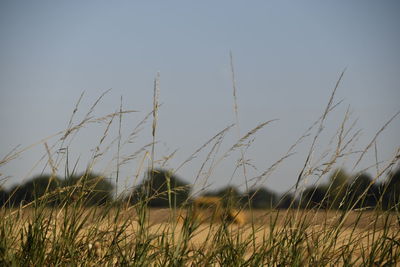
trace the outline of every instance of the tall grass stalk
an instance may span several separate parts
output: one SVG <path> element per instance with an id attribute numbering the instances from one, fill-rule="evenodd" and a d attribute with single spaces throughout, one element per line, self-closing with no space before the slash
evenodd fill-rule
<path id="1" fill-rule="evenodd" d="M 130 194 L 126 197 L 119 195 L 112 201 L 91 207 L 86 206 L 91 192 L 96 192 L 96 183 L 87 182 L 89 174 L 100 160 L 112 151 L 111 146 L 117 146 L 116 153 L 106 166 L 116 173 L 116 181 L 120 181 L 120 167 L 137 161 L 131 176 L 135 187 L 142 176 L 149 178 L 176 153 L 173 153 L 163 161 L 158 159 L 156 151 L 160 89 L 158 73 L 154 81 L 153 108 L 133 129 L 128 135 L 123 135 L 122 116 L 133 112 L 122 108 L 122 97 L 118 111 L 101 117 L 93 116 L 94 110 L 108 91 L 102 94 L 89 109 L 82 119 L 75 122 L 83 95 L 79 98 L 65 130 L 37 143 L 45 147 L 45 155 L 39 160 L 54 178 L 63 165 L 66 178 L 77 174 L 77 162 L 70 166 L 70 153 L 72 142 L 80 131 L 90 124 L 99 123 L 104 127 L 86 169 L 77 183 L 51 191 L 49 181 L 45 194 L 28 203 L 12 206 L 9 199 L 0 209 L 0 266 L 302 266 L 394 266 L 400 262 L 400 214 L 398 205 L 388 210 L 383 209 L 383 200 L 379 198 L 377 207 L 359 209 L 357 205 L 364 202 L 369 190 L 378 179 L 398 165 L 400 150 L 396 150 L 392 159 L 381 163 L 375 151 L 376 175 L 364 191 L 352 199 L 351 205 L 345 205 L 343 200 L 351 195 L 347 189 L 328 185 L 328 189 L 342 192 L 343 199 L 328 194 L 324 198 L 326 206 L 312 206 L 311 199 L 304 203 L 302 192 L 306 182 L 314 182 L 315 186 L 337 167 L 339 160 L 357 153 L 356 167 L 372 145 L 376 147 L 378 135 L 397 117 L 397 113 L 385 123 L 363 151 L 354 150 L 353 146 L 359 135 L 347 109 L 329 147 L 316 160 L 313 156 L 328 116 L 341 102 L 335 102 L 335 95 L 344 73 L 340 75 L 323 113 L 286 152 L 272 164 L 251 178 L 246 170 L 246 151 L 255 135 L 274 120 L 264 122 L 247 131 L 243 136 L 240 132 L 236 81 L 231 54 L 231 64 L 235 121 L 238 139 L 223 150 L 222 142 L 235 125 L 227 126 L 207 140 L 174 170 L 170 171 L 166 177 L 166 191 L 151 195 L 148 187 L 135 203 Z M 286 199 L 282 198 L 273 209 L 258 210 L 239 207 L 239 212 L 247 214 L 247 224 L 235 224 L 235 216 L 228 212 L 234 207 L 224 207 L 222 212 L 204 210 L 206 220 L 200 220 L 192 204 L 193 200 L 207 188 L 209 179 L 219 165 L 239 150 L 240 160 L 233 172 L 242 168 L 244 184 L 248 191 L 266 183 L 267 179 L 285 160 L 293 155 L 298 144 L 311 137 L 311 146 L 298 176 L 298 180 L 286 196 L 294 195 L 287 205 L 288 209 L 278 209 Z M 193 178 L 194 183 L 199 188 L 179 207 L 175 196 L 182 188 L 172 186 L 172 176 L 192 160 L 200 160 L 202 152 L 205 156 Z M 125 154 L 123 148 L 130 148 L 151 119 L 151 142 Z M 9 163 L 31 147 L 11 150 L 0 162 L 0 166 Z M 168 209 L 149 209 L 150 200 L 164 196 L 168 201 Z M 114 119 L 118 119 L 117 138 L 111 138 Z M 248 196 L 247 206 L 251 207 L 253 196 Z"/>

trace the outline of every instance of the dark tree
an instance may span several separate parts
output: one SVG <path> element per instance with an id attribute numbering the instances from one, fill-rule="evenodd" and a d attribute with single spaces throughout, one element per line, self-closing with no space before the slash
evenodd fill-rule
<path id="1" fill-rule="evenodd" d="M 9 195 L 7 191 L 3 189 L 4 188 L 0 186 L 0 207 L 3 207 L 6 203 L 9 197 Z"/>
<path id="2" fill-rule="evenodd" d="M 299 204 L 298 203 L 295 197 L 290 193 L 284 193 L 280 198 L 277 204 L 277 209 L 282 209 L 297 208 Z"/>
<path id="3" fill-rule="evenodd" d="M 400 169 L 399 167 L 396 171 L 389 174 L 387 180 L 381 185 L 380 192 L 382 195 L 382 205 L 384 209 L 395 209 L 400 210 Z"/>
<path id="4" fill-rule="evenodd" d="M 57 204 L 57 196 L 54 192 L 60 185 L 60 179 L 57 177 L 53 177 L 49 175 L 44 175 L 42 176 L 38 176 L 27 182 L 19 186 L 14 186 L 10 191 L 10 204 L 13 206 L 17 206 L 21 204 L 25 204 L 33 201 L 39 199 L 46 205 L 53 205 Z"/>
<path id="5" fill-rule="evenodd" d="M 361 173 L 361 174 L 354 176 L 349 184 L 348 191 L 345 199 L 346 203 L 345 203 L 348 208 L 354 207 L 355 208 L 372 208 L 376 206 L 378 202 L 379 198 L 378 187 L 373 183 L 372 179 L 369 175 L 365 173 Z"/>
<path id="6" fill-rule="evenodd" d="M 177 207 L 182 205 L 188 200 L 191 189 L 190 185 L 179 178 L 170 171 L 167 170 L 157 169 L 152 171 L 150 170 L 148 171 L 145 179 L 142 184 L 133 189 L 133 193 L 131 197 L 131 202 L 136 203 L 139 201 L 147 202 L 148 206 L 153 207 Z"/>
<path id="7" fill-rule="evenodd" d="M 350 179 L 350 178 L 344 170 L 335 170 L 331 175 L 329 179 L 328 192 L 328 202 L 327 207 L 333 209 L 342 209 L 346 208 L 343 201 L 346 196 L 346 193 L 348 189 L 348 183 Z"/>
<path id="8" fill-rule="evenodd" d="M 327 188 L 324 186 L 314 186 L 307 188 L 303 193 L 303 194 L 301 198 L 301 207 L 306 209 L 311 208 L 323 208 L 321 209 L 327 208 Z"/>
<path id="9" fill-rule="evenodd" d="M 265 188 L 260 188 L 258 189 L 254 189 L 249 191 L 243 199 L 243 204 L 247 206 L 249 202 L 251 206 L 251 207 L 257 209 L 269 209 L 274 208 L 277 203 L 277 195 L 273 192 Z"/>
<path id="10" fill-rule="evenodd" d="M 112 201 L 112 193 L 114 189 L 114 185 L 108 179 L 103 176 L 92 173 L 82 173 L 84 174 L 71 176 L 64 180 L 62 185 L 64 189 L 64 201 L 74 201 L 78 200 L 82 201 L 84 205 L 91 206 L 98 205 L 102 205 L 108 202 Z"/>
<path id="11" fill-rule="evenodd" d="M 217 191 L 215 195 L 222 198 L 222 203 L 225 207 L 236 208 L 239 206 L 240 202 L 241 195 L 239 191 L 236 187 L 232 186 L 227 186 Z"/>

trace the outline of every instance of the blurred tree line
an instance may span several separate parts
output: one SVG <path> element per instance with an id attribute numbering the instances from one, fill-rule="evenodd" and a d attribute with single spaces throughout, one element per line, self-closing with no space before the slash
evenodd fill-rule
<path id="1" fill-rule="evenodd" d="M 143 200 L 148 207 L 178 207 L 190 203 L 191 185 L 178 177 L 171 171 L 160 169 L 155 169 L 146 173 L 142 183 L 132 189 L 129 195 L 122 200 L 113 200 L 114 185 L 107 178 L 91 173 L 86 173 L 79 175 L 72 175 L 64 179 L 47 175 L 37 176 L 23 184 L 6 190 L 0 187 L 0 206 L 14 207 L 26 204 L 34 200 L 53 206 L 78 201 L 87 206 L 100 205 L 110 202 L 135 204 Z M 331 174 L 327 183 L 320 185 L 314 185 L 306 188 L 300 196 L 296 197 L 289 193 L 280 195 L 263 187 L 251 189 L 247 192 L 241 193 L 236 187 L 228 186 L 219 190 L 206 192 L 204 196 L 216 196 L 221 197 L 224 206 L 260 209 L 269 209 L 273 208 L 282 209 L 294 208 L 317 209 L 371 209 L 376 207 L 380 209 L 399 209 L 400 203 L 400 167 L 395 172 L 390 172 L 382 183 L 376 183 L 371 176 L 365 173 L 350 175 L 343 170 L 336 170 Z"/>
<path id="2" fill-rule="evenodd" d="M 360 173 L 352 176 L 347 174 L 344 170 L 335 170 L 330 176 L 327 183 L 319 186 L 314 185 L 306 188 L 300 196 L 296 197 L 289 193 L 280 195 L 264 187 L 251 189 L 245 193 L 241 193 L 235 186 L 228 186 L 218 190 L 205 192 L 203 196 L 216 196 L 221 197 L 224 206 L 249 208 L 258 209 L 269 209 L 273 208 L 282 209 L 295 208 L 344 209 L 371 209 L 376 207 L 385 210 L 399 208 L 400 204 L 400 167 L 396 171 L 390 172 L 385 180 L 380 183 L 376 183 L 371 176 L 365 173 Z M 133 192 L 130 196 L 130 203 L 134 204 L 141 200 L 147 199 L 147 202 L 150 207 L 161 207 L 180 206 L 186 203 L 190 202 L 189 198 L 191 190 L 191 185 L 179 178 L 171 172 L 164 170 L 154 170 L 154 173 L 148 172 L 147 177 L 140 185 L 134 188 Z"/>
<path id="3" fill-rule="evenodd" d="M 400 167 L 396 170 L 389 173 L 384 181 L 380 183 L 376 183 L 371 176 L 365 173 L 360 173 L 352 176 L 348 174 L 343 170 L 337 170 L 332 173 L 327 184 L 316 186 L 312 186 L 307 188 L 300 197 L 299 204 L 302 208 L 344 209 L 371 209 L 377 207 L 385 210 L 392 209 L 400 209 Z"/>
<path id="4" fill-rule="evenodd" d="M 106 178 L 92 173 L 85 173 L 78 175 L 71 175 L 64 179 L 56 176 L 46 175 L 37 176 L 26 182 L 20 185 L 15 185 L 9 190 L 0 189 L 0 206 L 12 207 L 16 207 L 27 204 L 35 200 L 35 203 L 43 203 L 49 206 L 55 206 L 69 203 L 79 201 L 85 206 L 101 205 L 112 201 L 112 193 L 114 189 L 114 185 Z"/>

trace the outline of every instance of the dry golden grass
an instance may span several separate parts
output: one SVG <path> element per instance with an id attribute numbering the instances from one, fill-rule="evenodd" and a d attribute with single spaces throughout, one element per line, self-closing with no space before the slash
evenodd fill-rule
<path id="1" fill-rule="evenodd" d="M 240 213 L 248 218 L 247 223 L 235 224 L 228 224 L 225 229 L 230 238 L 239 244 L 251 240 L 255 245 L 246 247 L 244 258 L 250 258 L 258 248 L 265 246 L 267 242 L 273 242 L 274 238 L 283 242 L 285 235 L 292 237 L 300 233 L 306 238 L 301 240 L 304 244 L 304 249 L 313 248 L 314 251 L 304 252 L 316 255 L 323 255 L 324 251 L 334 254 L 342 254 L 344 249 L 352 249 L 353 256 L 361 258 L 373 249 L 373 242 L 382 237 L 385 231 L 385 236 L 396 235 L 400 227 L 394 214 L 381 216 L 378 211 L 348 212 L 344 220 L 342 216 L 344 212 L 336 211 L 296 210 L 256 210 L 252 211 L 246 210 Z M 141 228 L 138 222 L 138 218 L 134 209 L 130 208 L 120 211 L 116 209 L 106 210 L 99 208 L 85 208 L 78 219 L 84 223 L 76 238 L 82 247 L 99 259 L 105 257 L 107 249 L 111 244 L 116 232 L 123 235 L 121 246 L 127 246 L 136 242 Z M 160 246 L 158 237 L 166 237 L 170 239 L 179 240 L 183 238 L 184 232 L 183 220 L 179 220 L 179 216 L 186 215 L 186 210 L 174 211 L 167 209 L 149 209 L 148 214 L 148 220 L 145 227 L 149 236 L 153 236 L 151 243 L 154 245 L 154 249 Z M 192 234 L 188 243 L 190 250 L 207 252 L 215 246 L 215 237 L 221 229 L 222 221 L 202 222 Z M 44 224 L 48 225 L 47 237 L 50 246 L 55 236 L 60 236 L 63 231 L 62 223 L 68 215 L 60 210 L 48 209 L 44 211 L 45 217 Z M 18 225 L 14 225 L 15 235 L 27 230 L 28 226 L 34 217 L 33 210 L 25 209 L 19 212 Z M 329 243 L 334 238 L 334 245 Z M 281 250 L 285 245 L 279 244 Z M 118 217 L 118 221 L 113 220 Z M 342 224 L 341 228 L 337 224 Z M 14 244 L 16 248 L 19 244 Z M 329 248 L 324 246 L 333 246 Z"/>
<path id="2" fill-rule="evenodd" d="M 342 213 L 343 212 L 336 210 L 246 210 L 240 211 L 248 220 L 242 225 L 245 227 L 253 223 L 256 225 L 268 225 L 275 221 L 278 226 L 284 225 L 285 221 L 291 220 L 294 221 L 298 218 L 304 220 L 307 225 L 314 227 L 322 226 L 325 227 L 336 227 Z M 356 228 L 360 230 L 377 229 L 382 229 L 385 225 L 386 218 L 383 214 L 388 214 L 383 212 L 381 217 L 378 211 L 354 211 L 348 212 L 346 219 L 343 223 L 343 228 Z M 111 222 L 116 214 L 116 209 L 113 209 L 105 211 L 100 208 L 85 208 L 81 217 L 87 216 L 86 226 L 101 223 Z M 158 209 L 148 209 L 149 219 L 148 221 L 150 226 L 158 224 L 171 223 L 171 216 L 186 216 L 186 210 L 178 210 L 174 213 L 168 208 L 164 208 Z M 133 222 L 137 221 L 136 211 L 132 208 L 128 208 L 119 213 L 118 220 L 122 222 L 125 221 Z M 63 221 L 65 213 L 60 210 L 57 212 L 49 208 L 45 212 L 50 219 L 54 220 Z M 28 221 L 33 215 L 33 209 L 25 209 L 19 212 L 19 221 Z M 390 216 L 389 224 L 399 228 L 395 212 Z M 13 211 L 8 210 L 1 210 L 0 216 L 8 216 Z M 217 219 L 216 224 L 221 223 Z"/>
<path id="3" fill-rule="evenodd" d="M 222 208 L 221 201 L 210 201 L 219 207 L 212 209 L 189 210 L 169 209 L 146 209 L 149 198 L 143 199 L 133 206 L 127 207 L 119 201 L 100 207 L 88 208 L 83 205 L 84 197 L 63 202 L 60 208 L 49 208 L 45 200 L 54 193 L 50 193 L 13 211 L 4 207 L 0 211 L 0 266 L 266 266 L 400 266 L 400 218 L 398 206 L 386 211 L 380 211 L 381 205 L 377 205 L 375 211 L 353 211 L 354 205 L 340 211 L 343 206 L 333 205 L 329 210 L 238 210 Z M 304 139 L 311 138 L 311 144 L 303 166 L 292 189 L 294 194 L 300 193 L 299 186 L 310 177 L 322 179 L 338 165 L 338 160 L 354 153 L 351 147 L 359 134 L 358 130 L 353 133 L 353 123 L 348 127 L 349 114 L 347 110 L 337 132 L 337 145 L 322 154 L 319 160 L 313 161 L 311 156 L 315 154 L 328 116 L 341 102 L 335 103 L 335 93 L 343 76 L 341 72 L 324 112 L 284 154 L 278 157 L 275 163 L 251 179 L 246 168 L 248 160 L 245 152 L 254 141 L 256 133 L 274 120 L 262 122 L 242 136 L 240 131 L 233 59 L 231 54 L 231 65 L 235 122 L 237 141 L 220 151 L 225 134 L 234 126 L 228 126 L 203 144 L 180 165 L 175 171 L 199 156 L 200 151 L 209 149 L 193 184 L 207 186 L 207 180 L 219 164 L 235 152 L 240 152 L 235 171 L 240 170 L 246 189 L 263 186 L 270 175 L 282 162 L 295 153 L 295 149 Z M 158 139 L 159 79 L 158 74 L 154 82 L 153 108 L 125 139 L 121 133 L 122 114 L 133 112 L 123 110 L 121 101 L 120 111 L 95 119 L 92 114 L 96 106 L 107 92 L 100 96 L 82 119 L 76 122 L 75 115 L 82 97 L 78 101 L 66 130 L 56 134 L 59 138 L 53 145 L 48 146 L 45 139 L 38 143 L 45 145 L 52 174 L 65 160 L 66 173 L 70 173 L 68 154 L 59 158 L 59 148 L 69 147 L 76 134 L 88 124 L 103 123 L 104 131 L 87 166 L 87 170 L 92 170 L 98 161 L 118 139 L 117 154 L 111 157 L 118 160 L 114 170 L 114 162 L 110 162 L 108 173 L 117 173 L 116 181 L 117 185 L 120 166 L 138 158 L 140 163 L 135 171 L 135 183 L 144 172 L 146 158 L 151 159 L 147 167 L 152 171 L 159 166 L 163 166 L 169 158 L 161 162 L 155 148 Z M 127 155 L 122 154 L 122 146 L 131 143 L 152 115 L 151 134 L 152 142 Z M 358 200 L 362 199 L 372 185 L 399 161 L 398 150 L 395 157 L 380 165 L 376 154 L 377 174 Z M 113 120 L 119 116 L 118 137 L 102 150 Z M 357 166 L 367 152 L 376 142 L 377 137 L 400 112 L 398 112 L 380 129 L 368 145 L 361 152 L 353 168 Z M 10 162 L 31 147 L 28 147 L 11 153 L 0 161 L 0 165 Z M 169 197 L 173 189 L 169 183 L 167 192 Z M 80 188 L 83 192 L 92 188 Z M 210 162 L 209 171 L 204 170 Z"/>

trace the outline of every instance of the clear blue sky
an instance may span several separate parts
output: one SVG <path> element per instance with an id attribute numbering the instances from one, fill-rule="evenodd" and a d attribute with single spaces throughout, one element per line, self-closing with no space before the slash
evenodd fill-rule
<path id="1" fill-rule="evenodd" d="M 344 101 L 327 122 L 326 135 L 321 137 L 316 154 L 329 147 L 329 137 L 334 135 L 349 104 L 354 118 L 358 118 L 357 129 L 362 129 L 362 134 L 357 143 L 357 148 L 364 148 L 383 124 L 400 109 L 400 3 L 396 1 L 40 1 L 14 1 L 2 0 L 0 4 L 0 152 L 2 157 L 16 145 L 27 146 L 66 127 L 73 108 L 81 93 L 85 90 L 85 96 L 78 113 L 82 117 L 92 103 L 105 90 L 113 88 L 96 110 L 95 116 L 117 111 L 122 94 L 124 108 L 141 111 L 123 118 L 123 132 L 126 136 L 152 107 L 153 79 L 160 72 L 160 100 L 163 104 L 160 110 L 157 152 L 158 159 L 178 149 L 173 159 L 167 164 L 167 168 L 175 168 L 209 138 L 234 121 L 232 90 L 229 66 L 229 51 L 233 52 L 238 91 L 240 130 L 242 135 L 262 121 L 278 118 L 279 120 L 261 130 L 245 156 L 258 168 L 249 170 L 251 176 L 263 171 L 280 158 L 313 121 L 321 115 L 340 72 L 347 67 L 343 82 L 338 90 L 336 99 Z M 5 185 L 14 184 L 41 172 L 45 163 L 34 164 L 46 151 L 42 143 L 8 164 L 0 167 L 1 179 L 9 175 Z M 310 142 L 306 141 L 296 149 L 297 154 L 290 158 L 271 175 L 264 185 L 282 193 L 293 185 L 305 159 Z M 78 169 L 83 171 L 104 129 L 104 125 L 93 125 L 82 130 L 71 146 L 70 161 L 75 162 L 79 157 Z M 399 146 L 400 120 L 398 117 L 381 135 L 377 143 L 379 159 L 388 160 Z M 235 153 L 214 170 L 209 182 L 213 188 L 224 186 L 231 176 L 240 153 Z M 136 141 L 122 150 L 124 155 L 135 151 L 151 140 L 151 124 L 147 124 Z M 204 154 L 177 172 L 183 179 L 192 182 L 206 154 L 206 149 Z M 134 160 L 122 168 L 121 184 L 130 184 L 140 160 Z M 234 142 L 237 136 L 234 129 L 225 139 L 221 152 Z M 369 153 L 356 170 L 372 165 L 375 158 Z M 96 172 L 105 169 L 114 177 L 113 167 L 106 168 L 106 160 L 95 165 Z M 239 185 L 244 181 L 240 173 L 233 178 L 233 184 Z M 350 159 L 343 165 L 350 170 L 354 161 Z M 118 125 L 114 124 L 111 133 L 116 136 Z M 57 140 L 50 139 L 49 146 Z"/>

